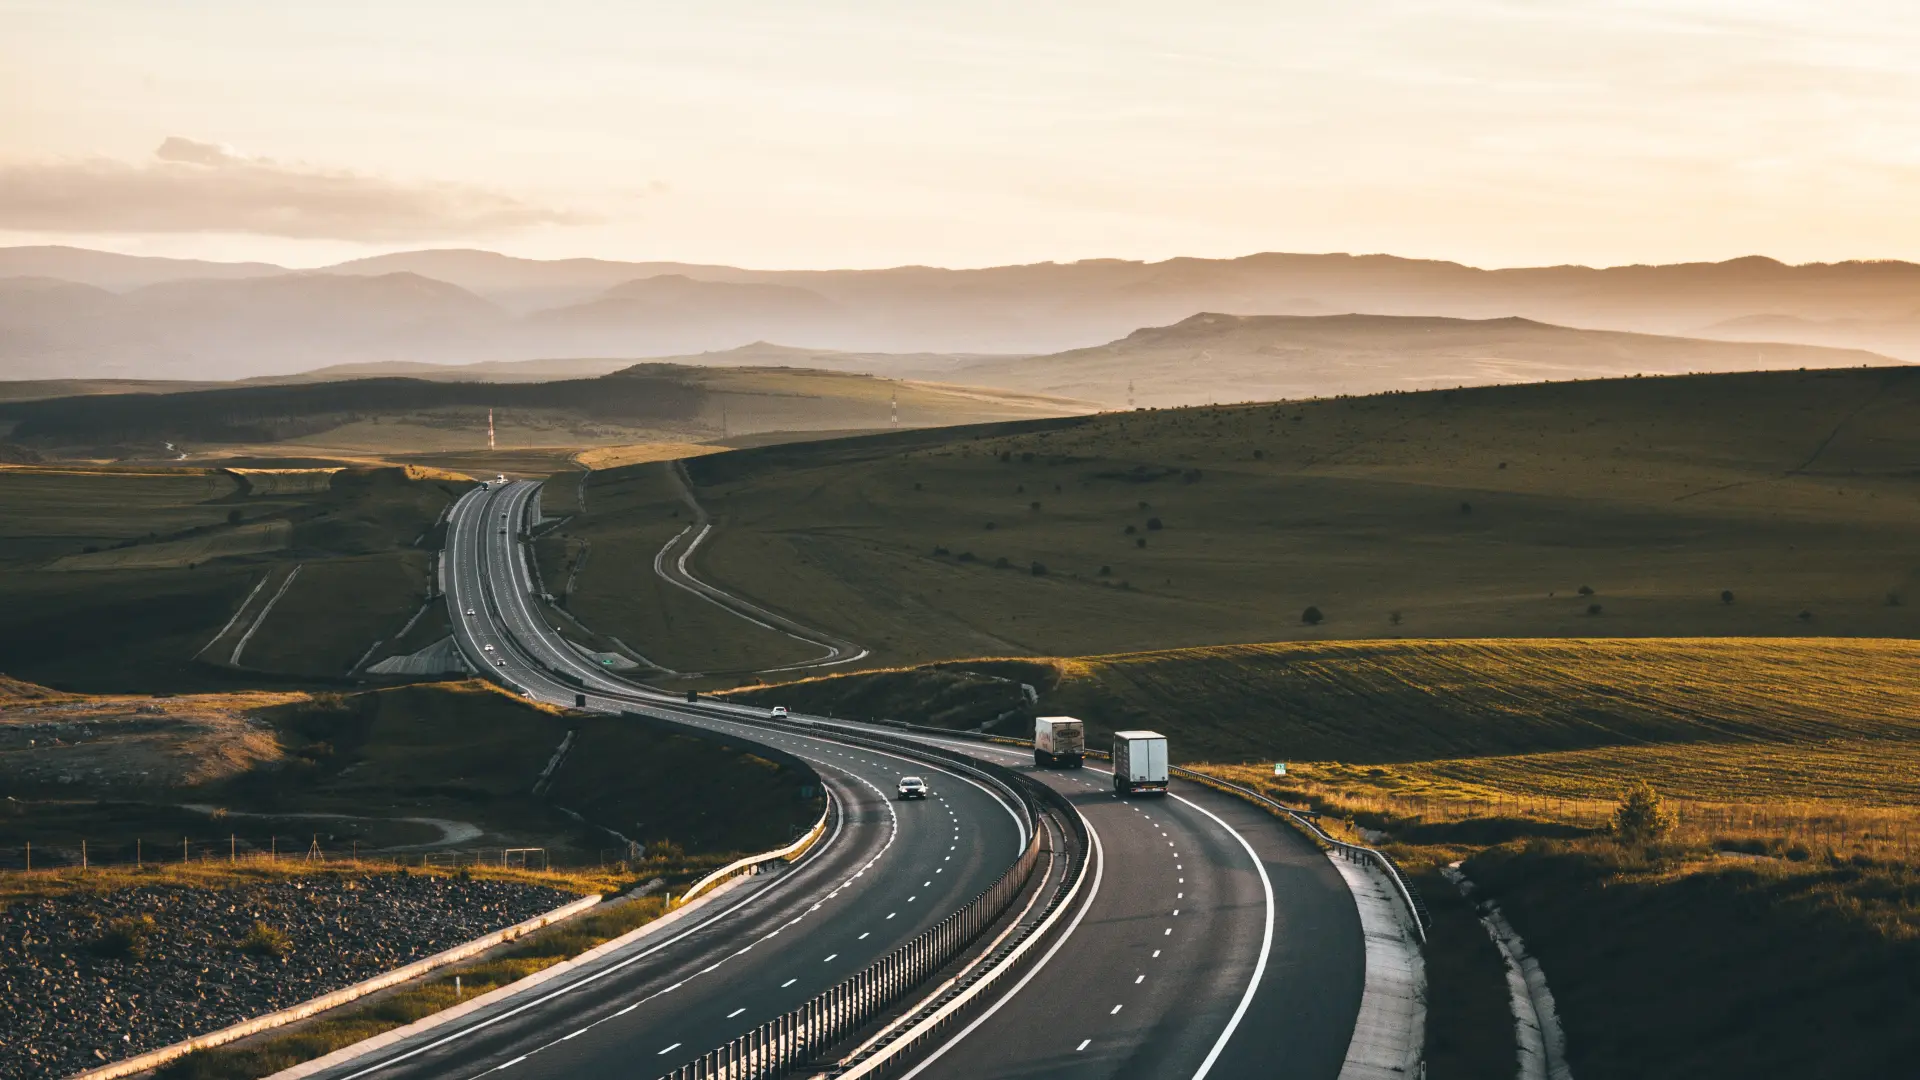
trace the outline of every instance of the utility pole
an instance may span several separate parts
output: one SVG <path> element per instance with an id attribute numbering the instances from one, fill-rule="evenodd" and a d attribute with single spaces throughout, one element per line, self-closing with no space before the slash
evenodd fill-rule
<path id="1" fill-rule="evenodd" d="M 899 421 L 897 397 L 897 391 L 890 393 L 890 425 L 896 429 L 899 425 Z"/>
<path id="2" fill-rule="evenodd" d="M 1126 403 L 1129 410 L 1132 410 L 1135 406 L 1135 394 L 1133 381 L 1129 380 L 1127 391 L 1127 399 Z"/>
<path id="3" fill-rule="evenodd" d="M 496 446 L 495 436 L 494 415 L 494 410 L 490 407 L 488 411 L 488 450 L 494 450 Z"/>

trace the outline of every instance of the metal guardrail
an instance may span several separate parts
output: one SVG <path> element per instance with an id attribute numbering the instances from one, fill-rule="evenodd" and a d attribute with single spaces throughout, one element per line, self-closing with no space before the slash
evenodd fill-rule
<path id="1" fill-rule="evenodd" d="M 959 957 L 1002 918 L 1028 883 L 1043 854 L 1040 799 L 1057 800 L 1070 811 L 1064 798 L 1001 767 L 937 747 L 822 723 L 762 721 L 767 726 L 802 732 L 831 732 L 836 740 L 910 754 L 949 765 L 992 783 L 1018 801 L 1026 818 L 1030 838 L 1018 859 L 999 879 L 957 911 L 812 1000 L 666 1073 L 660 1080 L 772 1080 L 805 1069 L 822 1070 L 820 1056 L 902 1002 L 926 980 Z M 895 1061 L 926 1036 L 917 1026 L 911 1035 L 874 1048 L 874 1055 Z M 1003 960 L 1015 947 L 1009 944 L 987 961 Z M 994 970 L 975 968 L 972 984 Z M 1087 837 L 1081 835 L 1078 856 L 1083 861 Z M 864 1072 L 872 1073 L 873 1062 L 866 1062 Z M 1053 908 L 1064 900 L 1056 894 Z"/>
<path id="2" fill-rule="evenodd" d="M 1343 841 L 1329 834 L 1313 819 L 1317 816 L 1285 805 L 1256 790 L 1183 767 L 1170 766 L 1170 771 L 1205 785 L 1227 790 L 1285 815 L 1304 830 L 1326 844 L 1342 857 L 1355 861 L 1371 861 L 1378 865 L 1392 882 L 1414 920 L 1416 934 L 1423 946 L 1426 942 L 1426 933 L 1431 925 L 1431 916 L 1417 889 L 1391 857 L 1376 849 Z"/>
<path id="3" fill-rule="evenodd" d="M 831 794 L 819 820 L 807 833 L 791 844 L 779 849 L 745 857 L 716 870 L 697 881 L 678 899 L 677 904 L 685 904 L 702 892 L 733 876 L 753 872 L 759 865 L 776 860 L 790 860 L 807 850 L 824 832 L 832 812 Z"/>

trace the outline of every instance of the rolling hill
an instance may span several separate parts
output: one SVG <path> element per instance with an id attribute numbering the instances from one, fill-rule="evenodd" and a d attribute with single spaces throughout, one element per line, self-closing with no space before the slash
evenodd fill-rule
<path id="1" fill-rule="evenodd" d="M 1142 329 L 1107 345 L 1044 356 L 999 359 L 957 367 L 949 377 L 956 381 L 1076 397 L 1108 403 L 1173 406 L 1232 401 L 1265 401 L 1493 384 L 1648 375 L 1883 364 L 1887 359 L 1868 352 L 1799 345 L 1758 345 L 1555 326 L 1518 318 L 1478 320 L 1381 315 L 1243 316 L 1203 313 L 1169 326 Z"/>
<path id="2" fill-rule="evenodd" d="M 588 355 L 646 357 L 732 349 L 760 340 L 785 340 L 813 350 L 871 353 L 1049 353 L 1091 347 L 1145 326 L 1176 324 L 1202 311 L 1249 315 L 1407 314 L 1479 320 L 1514 317 L 1567 326 L 1641 333 L 1836 346 L 1920 360 L 1920 266 L 1900 261 L 1789 265 L 1758 257 L 1706 264 L 1593 268 L 1567 266 L 1485 270 L 1447 262 L 1372 255 L 1263 253 L 1235 259 L 1103 260 L 984 268 L 772 271 L 663 262 L 535 261 L 478 251 L 407 251 L 300 273 L 267 266 L 138 258 L 61 248 L 0 248 L 0 373 L 10 377 L 232 378 L 284 374 L 319 365 L 388 361 L 477 362 Z M 54 303 L 45 278 L 87 288 Z"/>

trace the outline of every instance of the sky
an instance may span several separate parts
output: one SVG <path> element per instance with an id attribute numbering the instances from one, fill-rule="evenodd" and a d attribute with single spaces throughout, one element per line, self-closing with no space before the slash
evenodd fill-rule
<path id="1" fill-rule="evenodd" d="M 1254 2 L 791 0 L 260 3 L 207 0 L 0 0 L 0 245 L 58 243 L 145 254 L 312 265 L 418 247 L 481 247 L 537 258 L 663 259 L 774 268 L 984 265 L 1104 257 L 1234 256 L 1258 251 L 1381 252 L 1495 266 L 1693 261 L 1765 254 L 1791 262 L 1920 257 L 1920 7 L 1911 0 L 1261 0 Z"/>

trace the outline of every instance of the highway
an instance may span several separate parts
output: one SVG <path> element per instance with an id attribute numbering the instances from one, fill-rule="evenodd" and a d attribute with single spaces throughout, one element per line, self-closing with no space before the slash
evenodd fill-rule
<path id="1" fill-rule="evenodd" d="M 328 1077 L 473 1077 L 502 1067 L 525 1077 L 651 1077 L 817 994 L 959 907 L 1001 875 L 1025 844 L 1024 824 L 1011 807 L 976 782 L 911 759 L 798 735 L 753 733 L 732 722 L 656 708 L 647 711 L 769 743 L 809 760 L 822 775 L 836 810 L 827 838 L 784 873 L 751 878 L 679 925 L 493 1009 L 484 1010 L 321 1075 Z M 583 657 L 555 655 L 556 640 L 530 604 L 516 526 L 532 484 L 464 496 L 450 517 L 445 585 L 460 647 L 495 677 L 544 701 L 572 704 L 575 688 L 553 678 L 528 653 L 587 675 L 600 676 Z M 891 798 L 900 775 L 925 775 L 935 794 L 924 802 L 901 803 Z M 603 700 L 596 706 L 633 708 L 632 703 Z"/>
<path id="2" fill-rule="evenodd" d="M 815 763 L 848 815 L 833 842 L 794 870 L 727 898 L 726 911 L 604 980 L 541 1003 L 379 1075 L 471 1075 L 504 1065 L 536 1076 L 654 1076 L 851 972 L 849 955 L 872 958 L 902 939 L 909 915 L 925 920 L 953 909 L 1010 863 L 1022 839 L 1011 811 L 957 777 L 831 741 L 755 725 L 758 710 L 715 703 L 688 704 L 603 672 L 565 643 L 538 613 L 517 532 L 534 484 L 517 483 L 464 497 L 452 516 L 447 552 L 447 585 L 462 648 L 502 681 L 543 700 L 571 703 L 577 688 L 550 674 L 565 671 L 585 686 L 590 707 L 639 711 L 778 745 Z M 1030 754 L 967 739 L 926 740 L 1025 770 L 1066 795 L 1085 818 L 1097 848 L 1090 888 L 1077 897 L 1065 931 L 999 1003 L 935 1043 L 931 1056 L 905 1075 L 930 1077 L 1294 1077 L 1331 1080 L 1338 1075 L 1353 1030 L 1364 974 L 1364 946 L 1354 902 L 1328 860 L 1296 833 L 1245 802 L 1176 780 L 1167 798 L 1116 798 L 1102 769 L 1033 770 Z M 907 770 L 928 774 L 941 799 L 902 807 L 873 796 Z M 770 936 L 798 911 L 804 920 L 829 895 L 815 928 Z M 963 879 L 934 861 L 965 855 L 969 876 Z"/>

